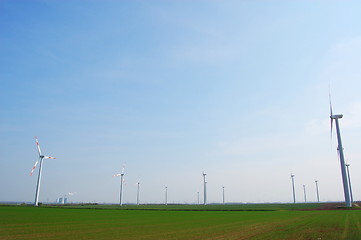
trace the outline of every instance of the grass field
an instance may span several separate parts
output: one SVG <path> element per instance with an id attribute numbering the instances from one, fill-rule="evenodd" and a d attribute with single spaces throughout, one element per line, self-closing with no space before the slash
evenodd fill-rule
<path id="1" fill-rule="evenodd" d="M 164 204 L 160 205 L 155 204 L 149 205 L 122 205 L 121 209 L 126 210 L 162 210 L 177 211 L 175 210 L 184 211 L 262 211 L 285 210 L 315 209 L 319 207 L 321 204 L 313 203 L 306 203 L 308 204 L 300 203 L 295 204 L 232 204 L 228 204 L 222 205 L 218 204 L 200 205 L 173 204 L 165 205 Z M 102 205 L 88 204 L 82 205 L 79 204 L 75 205 L 54 205 L 54 207 L 77 208 L 100 209 L 116 209 L 120 210 L 119 205 Z M 47 205 L 50 207 L 52 205 Z"/>
<path id="2" fill-rule="evenodd" d="M 0 239 L 108 239 L 244 239 L 348 239 L 361 239 L 361 210 L 316 210 L 308 211 L 290 210 L 292 206 L 287 204 L 281 205 L 270 205 L 264 206 L 252 204 L 248 205 L 236 205 L 222 206 L 218 205 L 200 206 L 160 206 L 154 205 L 128 206 L 128 211 L 115 206 L 42 207 L 10 206 L 0 206 Z M 316 207 L 313 205 L 299 205 L 298 209 L 303 207 L 309 209 Z M 213 209 L 201 209 L 208 206 Z M 135 208 L 141 208 L 147 210 L 139 210 Z"/>

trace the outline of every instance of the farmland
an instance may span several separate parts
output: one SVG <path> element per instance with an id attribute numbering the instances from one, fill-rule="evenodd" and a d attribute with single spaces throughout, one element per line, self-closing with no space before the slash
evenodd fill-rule
<path id="1" fill-rule="evenodd" d="M 286 204 L 266 205 L 248 204 L 246 205 L 232 205 L 226 206 L 216 205 L 202 206 L 182 205 L 168 206 L 154 205 L 128 206 L 121 208 L 114 205 L 104 206 L 35 207 L 21 206 L 0 206 L 0 239 L 147 239 L 360 239 L 361 231 L 361 210 L 294 210 L 303 208 L 310 209 L 318 208 L 317 204 L 304 205 L 300 204 L 295 206 Z"/>

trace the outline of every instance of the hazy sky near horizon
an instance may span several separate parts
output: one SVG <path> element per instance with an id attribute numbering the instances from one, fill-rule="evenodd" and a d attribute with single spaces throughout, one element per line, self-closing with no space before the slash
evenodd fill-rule
<path id="1" fill-rule="evenodd" d="M 196 203 L 198 190 L 203 195 L 202 171 L 207 172 L 208 202 L 221 202 L 223 185 L 227 202 L 292 202 L 291 171 L 295 176 L 297 202 L 303 202 L 302 184 L 306 185 L 308 201 L 316 201 L 315 179 L 319 180 L 321 201 L 343 201 L 340 167 L 337 155 L 335 136 L 330 142 L 329 95 L 329 84 L 331 89 L 334 112 L 345 114 L 340 123 L 346 159 L 352 164 L 350 168 L 355 199 L 361 199 L 361 149 L 358 144 L 361 137 L 361 1 L 310 1 L 251 0 L 229 1 L 81 1 L 40 0 L 20 1 L 0 0 L 0 191 L 0 201 L 34 201 L 37 173 L 30 177 L 29 173 L 37 158 L 37 153 L 34 136 L 38 136 L 43 153 L 58 158 L 44 161 L 40 201 L 52 201 L 70 192 L 76 192 L 69 201 L 117 203 L 119 193 L 119 178 L 112 177 L 125 164 L 125 179 L 124 202 L 132 203 L 136 202 L 136 181 L 141 180 L 140 203 L 162 203 L 164 199 L 164 186 L 168 185 L 168 201 L 180 203 Z"/>

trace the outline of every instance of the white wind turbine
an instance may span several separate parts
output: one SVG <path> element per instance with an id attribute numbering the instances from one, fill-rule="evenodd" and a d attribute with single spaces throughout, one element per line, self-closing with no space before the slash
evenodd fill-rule
<path id="1" fill-rule="evenodd" d="M 38 138 L 36 137 L 35 136 L 37 148 L 38 150 L 39 158 L 35 163 L 30 173 L 30 175 L 31 177 L 36 167 L 40 160 L 40 162 L 38 176 L 37 185 L 36 190 L 34 206 L 38 206 L 39 194 L 40 190 L 41 178 L 42 171 L 43 159 L 56 159 L 53 157 L 42 155 L 39 143 L 38 142 Z"/>
<path id="2" fill-rule="evenodd" d="M 316 189 L 317 199 L 318 204 L 320 202 L 319 197 L 319 191 L 318 184 L 318 180 L 315 180 Z"/>
<path id="3" fill-rule="evenodd" d="M 137 184 L 137 205 L 141 204 L 139 203 L 139 199 L 140 185 L 140 178 L 136 184 Z"/>
<path id="4" fill-rule="evenodd" d="M 331 100 L 331 95 L 330 98 L 330 109 L 331 129 L 331 136 L 332 138 L 333 122 L 334 120 L 336 124 L 336 129 L 338 144 L 337 150 L 338 150 L 340 160 L 341 170 L 343 184 L 345 201 L 346 207 L 352 207 L 352 205 L 350 199 L 350 192 L 347 175 L 346 171 L 346 167 L 344 157 L 343 149 L 339 125 L 339 121 L 337 121 L 343 117 L 343 115 L 341 114 L 333 114 Z"/>
<path id="5" fill-rule="evenodd" d="M 292 184 L 293 194 L 293 201 L 295 205 L 296 202 L 295 194 L 294 179 L 295 175 L 291 173 Z"/>
<path id="6" fill-rule="evenodd" d="M 349 188 L 350 193 L 351 203 L 353 203 L 353 195 L 352 191 L 351 182 L 349 168 L 350 164 L 348 163 L 346 163 L 347 171 L 348 178 Z"/>
<path id="7" fill-rule="evenodd" d="M 225 188 L 226 187 L 222 186 L 222 203 L 225 204 Z"/>
<path id="8" fill-rule="evenodd" d="M 202 172 L 204 185 L 204 205 L 208 204 L 207 203 L 206 194 L 206 183 L 207 185 L 206 178 L 206 173 Z"/>
<path id="9" fill-rule="evenodd" d="M 120 198 L 119 203 L 121 207 L 123 203 L 122 201 L 123 191 L 124 173 L 125 167 L 123 164 L 122 170 L 120 174 L 114 174 L 113 177 L 117 177 L 120 176 L 120 195 L 119 200 Z"/>
<path id="10" fill-rule="evenodd" d="M 306 185 L 303 185 L 304 199 L 305 203 L 307 203 L 306 194 Z"/>

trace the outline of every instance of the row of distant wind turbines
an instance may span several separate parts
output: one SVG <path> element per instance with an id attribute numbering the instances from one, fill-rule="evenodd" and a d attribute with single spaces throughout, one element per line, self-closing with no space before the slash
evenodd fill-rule
<path id="1" fill-rule="evenodd" d="M 345 163 L 342 143 L 340 129 L 339 124 L 339 120 L 344 116 L 341 114 L 333 114 L 331 100 L 330 96 L 330 108 L 331 130 L 331 137 L 332 139 L 333 123 L 335 120 L 338 145 L 337 150 L 339 155 L 341 168 L 342 179 L 344 192 L 345 202 L 346 207 L 352 207 L 353 198 L 352 195 L 351 182 L 349 172 L 349 164 Z M 38 150 L 39 158 L 35 163 L 31 171 L 30 175 L 32 175 L 39 162 L 39 167 L 37 183 L 35 196 L 35 200 L 34 205 L 38 206 L 40 187 L 41 182 L 42 166 L 44 159 L 56 159 L 53 157 L 47 156 L 42 154 L 37 137 L 35 137 L 36 141 L 36 145 Z M 122 199 L 123 195 L 124 171 L 124 167 L 123 166 L 122 173 L 113 175 L 114 176 L 120 176 L 120 188 L 119 203 L 122 207 L 123 203 Z M 204 195 L 203 200 L 204 200 L 203 204 L 206 205 L 207 203 L 206 184 L 207 186 L 206 177 L 206 173 L 202 172 L 204 189 L 203 191 Z M 296 202 L 294 182 L 294 174 L 291 174 L 294 204 Z M 137 203 L 139 206 L 139 201 L 140 181 L 137 181 Z M 318 202 L 319 202 L 318 181 L 315 179 L 317 195 Z M 165 186 L 165 204 L 167 204 L 167 186 Z M 305 185 L 303 185 L 304 195 L 305 201 L 306 203 L 306 192 Z M 224 185 L 222 188 L 222 199 L 224 205 Z M 199 203 L 199 192 L 197 192 L 198 198 L 198 205 Z"/>
<path id="2" fill-rule="evenodd" d="M 350 176 L 349 169 L 350 164 L 346 164 L 347 170 L 347 175 L 349 187 L 350 196 L 351 200 L 351 204 L 354 202 L 353 197 L 352 191 L 351 182 Z M 294 203 L 296 203 L 295 184 L 295 183 L 294 179 L 295 175 L 291 173 L 292 184 L 293 202 Z M 320 200 L 319 191 L 318 180 L 315 180 L 315 185 L 316 191 L 317 201 L 319 204 Z M 307 200 L 306 189 L 306 185 L 302 184 L 303 190 L 304 201 L 306 204 Z"/>
<path id="3" fill-rule="evenodd" d="M 339 119 L 343 118 L 343 114 L 333 114 L 333 112 L 331 100 L 331 93 L 329 96 L 330 103 L 329 101 L 330 106 L 331 134 L 331 139 L 332 137 L 333 125 L 333 121 L 335 121 L 336 127 L 337 139 L 338 145 L 337 149 L 340 161 L 342 180 L 344 192 L 345 203 L 346 207 L 352 207 L 353 199 L 353 198 L 350 175 L 349 168 L 350 164 L 346 164 L 345 162 L 342 143 L 340 130 L 339 123 Z M 295 175 L 291 173 L 292 184 L 293 196 L 293 202 L 296 203 L 294 180 Z M 317 197 L 318 203 L 319 201 L 319 197 L 318 180 L 315 180 Z M 305 202 L 307 201 L 306 198 L 306 187 L 307 186 L 303 185 L 303 189 Z"/>
<path id="4" fill-rule="evenodd" d="M 39 196 L 41 183 L 42 167 L 44 158 L 45 159 L 57 159 L 54 157 L 47 156 L 42 154 L 40 147 L 39 142 L 37 137 L 35 137 L 37 149 L 38 150 L 39 158 L 35 163 L 32 169 L 31 168 L 30 176 L 33 176 L 32 175 L 38 164 L 39 164 L 39 169 L 37 182 L 34 205 L 37 206 L 39 205 Z M 123 204 L 123 190 L 124 176 L 124 172 L 125 166 L 123 166 L 121 173 L 115 174 L 114 173 L 113 177 L 117 177 L 120 176 L 120 186 L 119 203 L 121 207 Z M 202 172 L 203 177 L 204 191 L 204 200 L 203 204 L 205 205 L 207 204 L 206 191 L 206 173 Z M 138 180 L 137 185 L 137 202 L 136 200 L 137 205 L 139 205 L 140 180 Z M 168 200 L 168 188 L 169 187 L 165 186 L 165 203 L 167 206 Z M 224 186 L 222 186 L 222 200 L 223 204 L 225 203 L 224 190 Z M 199 192 L 197 192 L 198 198 L 198 204 L 200 204 L 199 197 Z M 73 195 L 75 193 L 69 193 L 69 195 Z"/>
<path id="5" fill-rule="evenodd" d="M 293 202 L 296 203 L 296 199 L 295 188 L 294 179 L 295 175 L 291 173 L 292 184 Z M 318 180 L 315 180 L 316 188 L 317 201 L 319 204 L 320 200 L 319 195 Z M 306 185 L 303 185 L 304 200 L 306 204 L 307 201 L 306 192 Z"/>
<path id="6" fill-rule="evenodd" d="M 123 204 L 123 183 L 125 182 L 124 179 L 124 172 L 125 166 L 123 166 L 121 173 L 115 174 L 114 173 L 113 177 L 116 177 L 120 176 L 120 186 L 119 205 L 122 206 Z M 205 205 L 207 204 L 206 189 L 206 183 L 207 185 L 206 178 L 206 173 L 202 172 L 203 178 L 204 193 L 203 204 Z M 138 180 L 136 184 L 137 184 L 137 195 L 136 204 L 139 205 L 140 203 L 139 199 L 140 185 L 140 180 Z M 168 203 L 168 188 L 169 187 L 165 186 L 165 199 L 164 204 L 167 205 Z M 225 203 L 224 186 L 222 186 L 222 201 L 223 205 Z M 200 203 L 199 192 L 197 192 L 197 201 L 199 205 Z"/>

